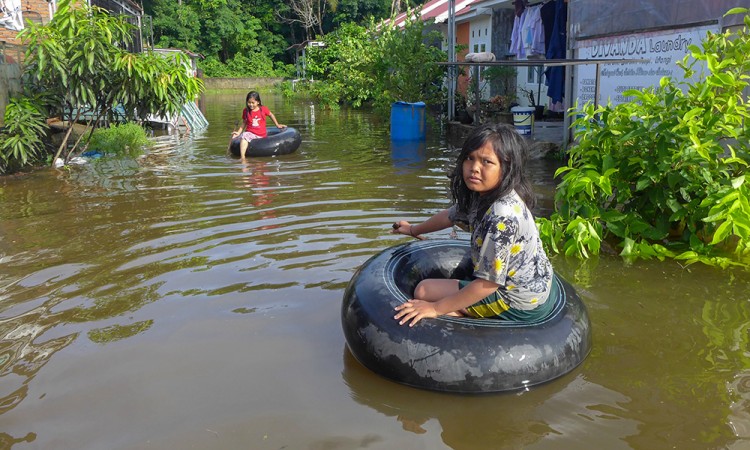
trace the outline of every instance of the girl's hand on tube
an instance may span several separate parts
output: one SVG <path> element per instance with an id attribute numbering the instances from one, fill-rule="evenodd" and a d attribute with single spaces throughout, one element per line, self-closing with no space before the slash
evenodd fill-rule
<path id="1" fill-rule="evenodd" d="M 439 317 L 432 302 L 428 302 L 420 300 L 413 299 L 395 307 L 395 310 L 399 312 L 394 317 L 394 319 L 399 320 L 399 324 L 403 325 L 408 322 L 409 327 L 413 327 L 417 323 L 424 318 L 434 318 Z"/>
<path id="2" fill-rule="evenodd" d="M 410 230 L 411 232 L 411 225 L 406 221 L 397 221 L 392 225 L 392 229 L 391 234 L 403 234 L 411 237 Z"/>

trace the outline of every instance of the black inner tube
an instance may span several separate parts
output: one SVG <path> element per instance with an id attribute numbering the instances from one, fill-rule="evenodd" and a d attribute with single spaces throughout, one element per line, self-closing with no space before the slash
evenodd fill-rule
<path id="1" fill-rule="evenodd" d="M 386 377 L 407 385 L 439 391 L 472 393 L 493 392 L 526 388 L 561 376 L 579 365 L 591 349 L 590 324 L 585 307 L 571 286 L 556 275 L 554 279 L 554 309 L 548 316 L 532 323 L 444 316 L 422 321 L 414 327 L 399 324 L 393 317 L 395 306 L 411 298 L 416 285 L 424 278 L 470 279 L 472 266 L 468 242 L 451 240 L 427 240 L 407 243 L 386 249 L 366 262 L 355 274 L 345 292 L 342 307 L 342 326 L 351 354 L 366 367 Z"/>

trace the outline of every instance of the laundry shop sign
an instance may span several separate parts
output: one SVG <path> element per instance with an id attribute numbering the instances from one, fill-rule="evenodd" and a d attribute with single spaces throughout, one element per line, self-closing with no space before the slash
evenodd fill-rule
<path id="1" fill-rule="evenodd" d="M 605 104 L 610 100 L 614 105 L 630 101 L 631 97 L 622 94 L 626 91 L 632 89 L 642 90 L 652 86 L 658 86 L 661 78 L 667 76 L 681 81 L 685 73 L 675 64 L 690 53 L 688 47 L 692 45 L 699 45 L 709 31 L 719 32 L 718 24 L 693 28 L 634 34 L 588 40 L 577 41 L 578 59 L 641 59 L 645 61 L 636 63 L 600 64 L 598 68 L 600 77 L 598 104 Z M 589 102 L 593 102 L 596 94 L 596 64 L 576 66 L 574 90 L 574 99 L 578 99 L 579 105 Z M 699 70 L 694 77 L 699 77 Z"/>
<path id="2" fill-rule="evenodd" d="M 642 57 L 645 55 L 679 51 L 686 54 L 690 45 L 694 43 L 694 36 L 689 34 L 685 35 L 681 33 L 674 37 L 663 38 L 657 37 L 631 36 L 616 38 L 610 40 L 594 41 L 594 45 L 590 47 L 591 58 L 603 58 L 614 57 L 619 58 Z"/>

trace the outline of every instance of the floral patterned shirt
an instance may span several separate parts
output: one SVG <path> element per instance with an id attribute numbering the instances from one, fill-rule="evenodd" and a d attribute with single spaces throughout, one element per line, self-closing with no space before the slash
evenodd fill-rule
<path id="1" fill-rule="evenodd" d="M 455 204 L 449 209 L 449 216 L 452 222 L 458 224 L 468 224 L 477 223 L 476 229 L 470 226 L 472 260 L 474 264 L 474 277 L 483 279 L 499 284 L 498 293 L 507 303 L 509 307 L 522 310 L 531 310 L 544 303 L 549 295 L 553 274 L 552 266 L 543 248 L 533 216 L 523 201 L 513 190 L 510 194 L 497 200 L 484 214 L 478 224 L 475 219 L 479 212 L 473 207 L 466 218 L 459 214 Z"/>

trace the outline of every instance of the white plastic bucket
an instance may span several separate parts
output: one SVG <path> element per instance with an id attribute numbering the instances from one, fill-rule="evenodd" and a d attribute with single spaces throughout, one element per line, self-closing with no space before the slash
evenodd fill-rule
<path id="1" fill-rule="evenodd" d="M 513 116 L 513 122 L 516 129 L 519 134 L 525 136 L 529 136 L 532 134 L 533 120 L 535 108 L 533 107 L 524 107 L 519 106 L 511 108 Z"/>

